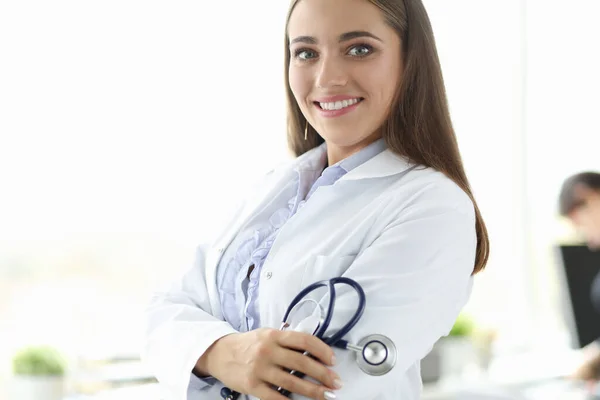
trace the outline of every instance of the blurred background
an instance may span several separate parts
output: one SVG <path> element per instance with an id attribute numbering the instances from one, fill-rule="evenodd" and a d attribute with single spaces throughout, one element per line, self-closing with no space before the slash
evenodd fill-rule
<path id="1" fill-rule="evenodd" d="M 286 149 L 283 80 L 283 30 L 288 1 L 159 1 L 107 0 L 102 2 L 9 0 L 0 2 L 0 388 L 8 388 L 14 374 L 13 362 L 16 352 L 31 346 L 52 346 L 65 358 L 69 399 L 91 395 L 112 400 L 129 389 L 125 398 L 152 398 L 140 388 L 152 387 L 152 379 L 138 359 L 143 329 L 142 311 L 153 289 L 192 265 L 195 245 L 211 237 L 245 189 L 274 165 L 290 157 Z M 436 36 L 454 122 L 467 173 L 488 226 L 492 252 L 486 272 L 477 276 L 474 291 L 465 313 L 485 352 L 485 367 L 463 369 L 451 382 L 489 382 L 491 387 L 519 381 L 527 372 L 536 383 L 564 377 L 585 359 L 589 346 L 578 345 L 564 279 L 564 266 L 556 251 L 558 244 L 579 243 L 570 226 L 558 216 L 557 199 L 563 179 L 582 170 L 600 170 L 600 98 L 600 60 L 598 53 L 600 3 L 596 0 L 425 0 Z M 453 395 L 447 380 L 434 378 L 426 387 L 432 397 Z"/>

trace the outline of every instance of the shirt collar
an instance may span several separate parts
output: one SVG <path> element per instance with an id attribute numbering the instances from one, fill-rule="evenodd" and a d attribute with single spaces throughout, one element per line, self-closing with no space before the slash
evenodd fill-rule
<path id="1" fill-rule="evenodd" d="M 357 152 L 327 168 L 337 167 L 341 167 L 345 172 L 349 172 L 382 152 L 386 149 L 386 145 L 384 139 L 380 138 Z M 326 164 L 327 156 L 327 150 L 326 143 L 323 143 L 313 150 L 306 153 L 299 158 L 295 170 L 298 171 L 317 171 L 321 172 Z"/>
<path id="2" fill-rule="evenodd" d="M 380 153 L 386 149 L 385 141 L 382 137 L 366 147 L 333 165 L 330 167 L 338 166 L 342 168 L 345 172 L 349 172 Z"/>
<path id="3" fill-rule="evenodd" d="M 403 156 L 399 156 L 386 147 L 385 149 L 369 159 L 364 160 L 362 164 L 358 165 L 350 165 L 353 169 L 343 176 L 340 180 L 356 180 L 389 176 L 404 172 L 416 166 L 409 160 Z M 290 171 L 310 170 L 315 171 L 320 174 L 326 162 L 327 153 L 326 150 L 326 143 L 322 144 L 291 161 L 287 168 L 282 169 L 292 168 L 287 170 Z M 381 142 L 377 141 L 360 151 L 371 151 L 369 146 L 373 146 L 373 152 L 385 143 L 382 138 Z"/>

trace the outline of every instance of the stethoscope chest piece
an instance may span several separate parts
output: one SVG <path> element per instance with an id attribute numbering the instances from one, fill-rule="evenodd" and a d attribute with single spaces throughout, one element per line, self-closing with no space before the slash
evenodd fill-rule
<path id="1" fill-rule="evenodd" d="M 367 336 L 360 340 L 356 347 L 362 348 L 362 354 L 356 354 L 358 367 L 368 375 L 377 376 L 383 375 L 392 370 L 396 362 L 397 353 L 396 348 L 392 340 L 385 336 L 377 334 Z"/>

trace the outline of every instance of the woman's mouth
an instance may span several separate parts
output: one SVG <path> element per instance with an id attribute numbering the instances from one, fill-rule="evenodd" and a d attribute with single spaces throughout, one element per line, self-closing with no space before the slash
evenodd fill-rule
<path id="1" fill-rule="evenodd" d="M 340 101 L 330 102 L 312 102 L 317 106 L 323 110 L 330 111 L 334 111 L 343 109 L 354 105 L 360 102 L 365 99 L 358 97 L 356 98 L 348 99 Z"/>
<path id="2" fill-rule="evenodd" d="M 317 110 L 321 116 L 328 118 L 332 118 L 341 116 L 349 113 L 355 110 L 363 102 L 364 98 L 360 97 L 351 98 L 329 102 L 313 102 Z"/>

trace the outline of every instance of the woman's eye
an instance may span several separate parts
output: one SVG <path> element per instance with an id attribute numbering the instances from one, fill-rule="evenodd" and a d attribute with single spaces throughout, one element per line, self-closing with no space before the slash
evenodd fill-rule
<path id="1" fill-rule="evenodd" d="M 308 60 L 316 57 L 316 52 L 306 49 L 300 49 L 295 52 L 295 57 L 300 59 L 303 60 Z"/>
<path id="2" fill-rule="evenodd" d="M 367 45 L 359 45 L 351 48 L 348 53 L 352 56 L 361 57 L 363 57 L 369 55 L 372 51 L 372 47 Z"/>

